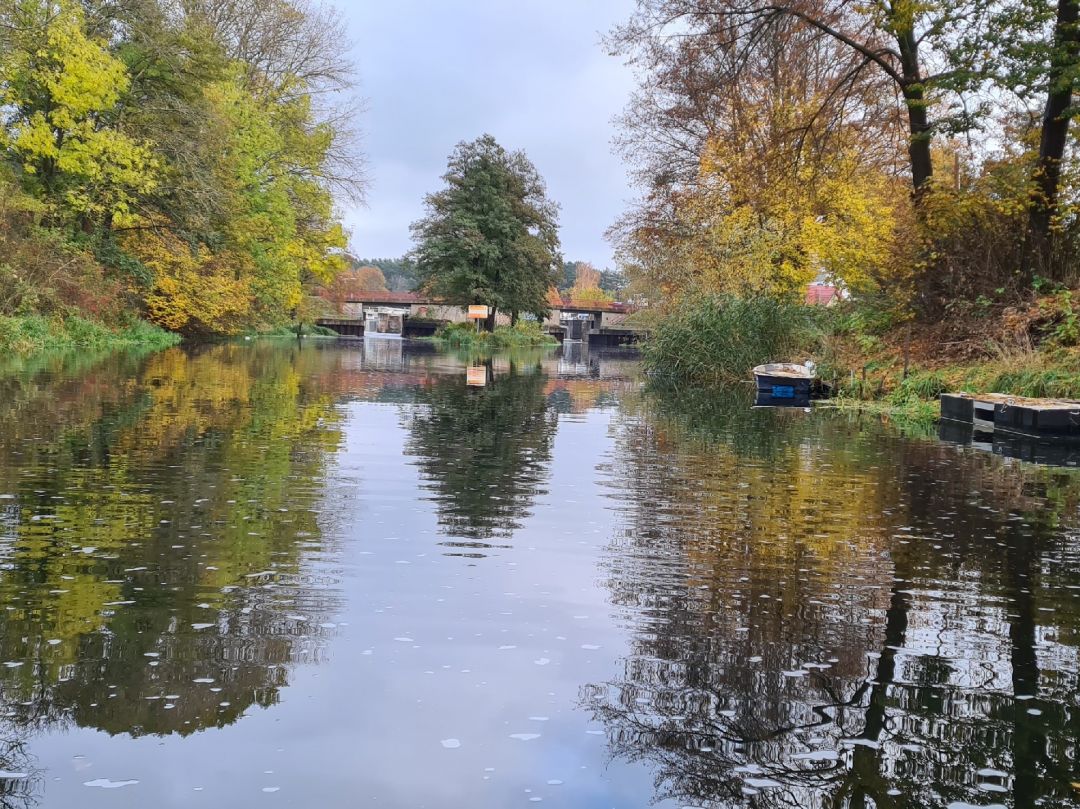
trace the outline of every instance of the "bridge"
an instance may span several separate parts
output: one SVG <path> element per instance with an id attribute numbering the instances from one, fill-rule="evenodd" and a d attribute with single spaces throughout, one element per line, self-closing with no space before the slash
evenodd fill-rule
<path id="1" fill-rule="evenodd" d="M 379 316 L 400 317 L 400 333 L 406 337 L 432 336 L 443 324 L 467 321 L 464 308 L 416 292 L 372 292 L 354 296 L 341 305 L 341 316 L 318 319 L 315 323 L 348 337 L 363 337 L 368 320 Z M 544 329 L 557 339 L 586 340 L 594 347 L 611 347 L 636 343 L 643 335 L 642 331 L 626 323 L 626 318 L 636 310 L 631 304 L 613 302 L 584 302 L 564 301 L 551 307 L 551 313 L 543 324 Z M 509 314 L 500 312 L 497 316 L 497 325 L 509 325 Z"/>

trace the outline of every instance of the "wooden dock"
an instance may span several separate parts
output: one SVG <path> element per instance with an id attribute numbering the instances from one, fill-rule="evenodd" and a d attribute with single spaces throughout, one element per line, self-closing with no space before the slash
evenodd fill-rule
<path id="1" fill-rule="evenodd" d="M 1065 437 L 1080 437 L 1080 402 L 1076 401 L 992 394 L 949 393 L 940 395 L 941 419 L 971 425 L 974 429 L 987 432 L 1006 432 L 1032 436 Z"/>

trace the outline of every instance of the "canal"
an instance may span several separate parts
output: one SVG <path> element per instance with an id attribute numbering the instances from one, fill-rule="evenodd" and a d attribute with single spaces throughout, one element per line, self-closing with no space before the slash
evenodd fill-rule
<path id="1" fill-rule="evenodd" d="M 745 395 L 664 398 L 643 392 L 633 356 L 566 349 L 476 360 L 394 341 L 304 344 L 270 341 L 150 354 L 8 363 L 0 379 L 0 807 L 401 807 L 510 807 L 537 804 L 583 809 L 766 807 L 1080 807 L 1080 478 L 1074 470 L 1029 464 L 842 412 L 754 410 Z"/>

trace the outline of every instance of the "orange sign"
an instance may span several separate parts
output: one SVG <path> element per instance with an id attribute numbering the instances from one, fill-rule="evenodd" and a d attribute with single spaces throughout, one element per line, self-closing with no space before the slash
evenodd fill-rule
<path id="1" fill-rule="evenodd" d="M 486 366 L 472 366 L 467 368 L 467 385 L 481 387 L 486 386 L 487 378 L 487 370 Z"/>
<path id="2" fill-rule="evenodd" d="M 486 319 L 489 315 L 489 307 L 482 305 L 470 305 L 468 308 L 468 319 Z"/>

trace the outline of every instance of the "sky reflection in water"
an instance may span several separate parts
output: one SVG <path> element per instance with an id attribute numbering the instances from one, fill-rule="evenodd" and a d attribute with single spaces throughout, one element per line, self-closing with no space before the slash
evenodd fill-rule
<path id="1" fill-rule="evenodd" d="M 419 346 L 370 342 L 365 345 L 267 343 L 71 362 L 47 361 L 0 371 L 0 806 L 512 806 L 540 802 L 569 807 L 759 807 L 1080 806 L 1078 668 L 1080 585 L 1077 475 L 923 438 L 902 438 L 879 425 L 834 413 L 751 411 L 744 398 L 682 396 L 677 404 L 641 393 L 632 358 L 570 351 L 494 358 L 486 389 L 466 387 L 466 359 Z"/>

